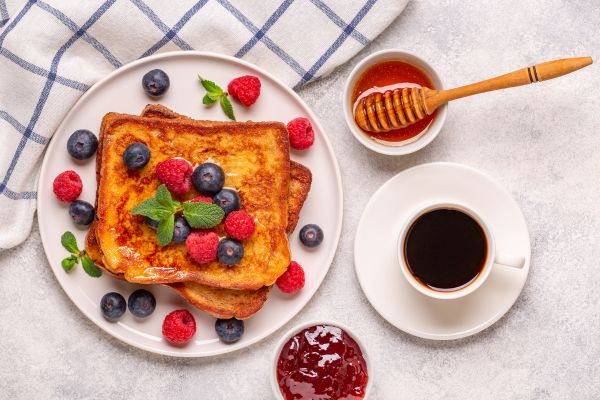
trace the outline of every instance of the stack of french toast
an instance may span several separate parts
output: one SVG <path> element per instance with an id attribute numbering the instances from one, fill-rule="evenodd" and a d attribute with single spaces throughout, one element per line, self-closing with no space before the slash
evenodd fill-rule
<path id="1" fill-rule="evenodd" d="M 146 106 L 140 116 L 110 113 L 102 119 L 96 165 L 97 176 L 96 217 L 86 237 L 86 251 L 98 266 L 115 277 L 134 283 L 167 285 L 197 308 L 219 318 L 246 319 L 261 309 L 267 299 L 272 286 L 290 264 L 290 251 L 288 235 L 294 230 L 311 185 L 312 176 L 309 168 L 290 160 L 288 136 L 285 126 L 278 122 L 222 122 L 194 120 L 157 104 Z M 243 209 L 255 218 L 256 232 L 244 245 L 244 256 L 240 263 L 232 267 L 221 265 L 218 260 L 201 266 L 189 256 L 184 243 L 172 243 L 161 248 L 156 239 L 156 233 L 144 220 L 143 216 L 131 214 L 131 210 L 142 201 L 153 196 L 160 184 L 154 172 L 157 163 L 175 157 L 185 158 L 195 166 L 208 161 L 220 165 L 225 172 L 225 186 L 237 190 Z M 151 154 L 149 164 L 139 170 L 128 169 L 121 158 L 125 149 L 134 141 L 147 144 Z M 199 194 L 192 191 L 177 200 L 188 201 Z M 221 226 L 215 230 L 220 237 L 224 235 Z"/>

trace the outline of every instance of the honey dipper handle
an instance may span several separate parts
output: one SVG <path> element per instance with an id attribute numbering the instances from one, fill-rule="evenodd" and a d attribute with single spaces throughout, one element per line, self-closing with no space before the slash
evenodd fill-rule
<path id="1" fill-rule="evenodd" d="M 573 58 L 561 59 L 543 63 L 514 71 L 510 73 L 486 80 L 453 89 L 432 92 L 430 96 L 426 96 L 426 103 L 427 109 L 432 111 L 448 101 L 481 93 L 502 89 L 524 85 L 554 78 L 570 73 L 589 65 L 593 62 L 591 57 Z"/>

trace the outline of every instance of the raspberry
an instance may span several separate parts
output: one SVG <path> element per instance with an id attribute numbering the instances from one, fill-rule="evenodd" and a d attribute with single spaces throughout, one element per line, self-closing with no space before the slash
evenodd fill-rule
<path id="1" fill-rule="evenodd" d="M 256 227 L 254 220 L 250 215 L 245 212 L 241 211 L 232 211 L 226 218 L 224 222 L 224 227 L 226 232 L 231 238 L 242 241 L 250 238 L 254 232 Z"/>
<path id="2" fill-rule="evenodd" d="M 288 135 L 289 135 L 290 146 L 295 149 L 303 150 L 309 148 L 314 142 L 314 131 L 310 122 L 307 118 L 303 117 L 299 117 L 294 119 L 287 124 Z"/>
<path id="3" fill-rule="evenodd" d="M 260 94 L 261 83 L 258 77 L 248 75 L 247 75 L 233 79 L 228 86 L 228 93 L 233 97 L 241 102 L 244 106 L 248 107 L 255 103 Z"/>
<path id="4" fill-rule="evenodd" d="M 72 202 L 78 198 L 82 191 L 82 182 L 80 176 L 75 171 L 67 170 L 58 175 L 53 182 L 53 191 L 57 198 L 59 200 L 63 202 Z"/>
<path id="5" fill-rule="evenodd" d="M 188 310 L 183 309 L 179 310 L 176 310 L 168 314 L 163 321 L 162 330 L 162 334 L 169 343 L 176 345 L 182 345 L 190 341 L 196 331 L 196 323 L 193 315 Z"/>
<path id="6" fill-rule="evenodd" d="M 292 294 L 297 292 L 304 287 L 305 281 L 305 276 L 303 268 L 296 262 L 292 261 L 289 266 L 287 270 L 277 279 L 276 283 L 279 288 L 282 292 Z"/>
<path id="7" fill-rule="evenodd" d="M 193 202 L 200 202 L 211 203 L 213 202 L 212 198 L 205 196 L 200 195 L 188 201 Z"/>
<path id="8" fill-rule="evenodd" d="M 217 250 L 219 242 L 218 236 L 214 232 L 198 231 L 190 234 L 187 238 L 185 243 L 191 258 L 199 264 L 206 264 L 217 259 Z"/>
<path id="9" fill-rule="evenodd" d="M 190 191 L 191 185 L 191 177 L 193 170 L 189 162 L 183 159 L 177 158 L 173 158 L 158 163 L 155 170 L 158 178 L 172 192 L 176 194 L 184 194 Z"/>

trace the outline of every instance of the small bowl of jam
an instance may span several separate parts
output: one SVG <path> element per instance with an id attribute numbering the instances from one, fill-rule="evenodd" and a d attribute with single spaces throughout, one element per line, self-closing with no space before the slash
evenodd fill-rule
<path id="1" fill-rule="evenodd" d="M 366 132 L 356 124 L 354 117 L 354 110 L 358 102 L 367 95 L 376 92 L 383 93 L 387 91 L 409 87 L 428 87 L 434 89 L 443 89 L 441 80 L 436 72 L 429 63 L 414 54 L 404 51 L 391 49 L 377 52 L 363 59 L 351 72 L 346 82 L 343 97 L 343 106 L 345 119 L 351 131 L 357 140 L 368 148 L 379 153 L 389 155 L 402 155 L 409 154 L 421 149 L 433 141 L 441 129 L 445 121 L 447 112 L 447 104 L 440 107 L 432 114 L 417 122 L 406 127 L 384 132 Z"/>
<path id="2" fill-rule="evenodd" d="M 299 325 L 287 332 L 279 342 L 274 353 L 274 365 L 271 376 L 272 387 L 275 398 L 283 400 L 334 399 L 344 399 L 351 400 L 366 399 L 373 383 L 370 376 L 371 366 L 364 347 L 355 335 L 351 334 L 348 328 L 337 323 L 313 321 Z"/>

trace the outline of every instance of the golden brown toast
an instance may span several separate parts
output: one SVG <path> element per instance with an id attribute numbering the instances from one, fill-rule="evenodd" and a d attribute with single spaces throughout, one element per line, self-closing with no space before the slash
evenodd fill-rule
<path id="1" fill-rule="evenodd" d="M 271 290 L 271 286 L 264 286 L 258 290 L 238 290 L 218 288 L 192 282 L 168 284 L 175 292 L 196 307 L 217 318 L 227 319 L 232 317 L 242 320 L 248 318 L 260 310 L 266 301 Z"/>
<path id="2" fill-rule="evenodd" d="M 290 161 L 290 184 L 288 196 L 288 224 L 286 230 L 289 235 L 293 232 L 298 222 L 300 213 L 310 190 L 312 182 L 312 173 L 306 166 L 294 161 Z M 193 120 L 184 115 L 178 113 L 160 104 L 148 104 L 143 110 L 140 116 L 142 117 L 172 119 Z M 97 151 L 96 167 L 97 175 L 97 181 L 99 186 L 102 148 L 103 140 L 103 126 L 100 131 L 99 145 Z M 228 125 L 235 122 L 221 121 L 195 120 L 200 124 L 207 127 Z"/>
<path id="3" fill-rule="evenodd" d="M 102 252 L 104 264 L 114 273 L 123 273 L 126 281 L 142 283 L 167 283 L 191 281 L 223 288 L 256 290 L 272 284 L 286 269 L 290 260 L 289 246 L 286 233 L 287 221 L 287 202 L 290 174 L 287 133 L 283 124 L 268 122 L 247 122 L 208 127 L 197 121 L 139 117 L 128 115 L 108 113 L 103 120 L 96 235 Z M 156 243 L 155 232 L 130 212 L 133 207 L 154 194 L 160 182 L 153 176 L 156 163 L 172 157 L 183 157 L 195 165 L 211 160 L 220 164 L 226 173 L 225 186 L 237 189 L 244 209 L 257 219 L 256 233 L 244 245 L 245 254 L 239 265 L 230 268 L 215 262 L 205 265 L 198 265 L 189 257 L 184 244 L 171 244 L 162 248 Z M 140 171 L 131 171 L 123 164 L 122 155 L 128 145 L 136 141 L 146 143 L 152 152 L 150 163 Z M 197 195 L 191 192 L 184 200 Z"/>
<path id="4" fill-rule="evenodd" d="M 196 307 L 208 313 L 217 318 L 222 318 L 226 319 L 234 317 L 238 319 L 245 319 L 251 316 L 261 309 L 267 298 L 271 288 L 266 286 L 256 290 L 238 290 L 217 288 L 192 282 L 183 282 L 181 283 L 167 284 L 177 293 Z M 115 274 L 103 266 L 101 251 L 97 243 L 95 235 L 95 227 L 93 223 L 86 237 L 86 241 L 85 245 L 87 254 L 92 258 L 97 266 L 101 268 L 117 279 L 123 279 L 123 274 Z"/>
<path id="5" fill-rule="evenodd" d="M 266 301 L 269 291 L 269 287 L 264 287 L 256 291 L 239 291 L 227 289 L 219 289 L 191 282 L 182 282 L 184 283 L 168 284 L 180 295 L 198 308 L 218 318 L 228 318 L 235 317 L 239 319 L 245 319 L 257 312 Z M 287 232 L 291 233 L 295 228 L 301 209 L 310 189 L 312 176 L 310 170 L 302 165 L 291 161 L 291 176 L 288 201 L 288 221 Z M 95 224 L 92 225 L 86 239 L 86 249 L 88 253 L 98 266 L 117 278 L 123 279 L 122 274 L 115 275 L 103 265 L 101 251 L 95 237 Z M 154 104 L 146 106 L 140 116 L 172 119 L 177 118 L 189 119 L 161 105 Z M 202 121 L 208 126 L 223 123 L 211 121 Z M 102 139 L 98 151 L 98 159 L 101 159 Z M 101 140 L 103 136 L 101 131 Z"/>
<path id="6" fill-rule="evenodd" d="M 302 164 L 290 160 L 290 174 L 291 178 L 289 191 L 288 206 L 288 224 L 287 228 L 288 234 L 293 232 L 299 219 L 299 215 L 310 189 L 312 181 L 312 175 L 310 170 Z M 148 104 L 142 111 L 141 116 L 159 118 L 172 119 L 193 120 L 190 118 L 178 113 L 160 104 Z M 196 120 L 204 126 L 226 126 L 229 124 L 235 124 L 235 122 L 223 121 L 218 121 Z"/>

